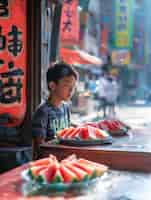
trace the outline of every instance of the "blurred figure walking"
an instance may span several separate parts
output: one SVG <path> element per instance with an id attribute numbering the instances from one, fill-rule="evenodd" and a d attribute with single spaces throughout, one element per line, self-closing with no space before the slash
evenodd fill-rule
<path id="1" fill-rule="evenodd" d="M 103 73 L 99 81 L 98 93 L 99 101 L 99 108 L 97 109 L 102 109 L 103 111 L 103 117 L 106 117 L 107 115 L 107 103 L 108 105 L 107 101 L 107 97 L 108 83 L 108 72 L 107 71 L 103 72 Z"/>
<path id="2" fill-rule="evenodd" d="M 108 84 L 106 90 L 106 98 L 108 109 L 108 115 L 111 116 L 115 116 L 116 112 L 115 110 L 115 106 L 116 106 L 119 93 L 119 87 L 115 77 L 109 76 L 108 79 Z"/>
<path id="3" fill-rule="evenodd" d="M 115 109 L 115 105 L 116 107 L 117 100 L 119 93 L 119 87 L 115 77 L 112 77 L 109 72 L 105 72 L 100 79 L 99 86 L 99 91 L 98 89 L 99 97 L 99 109 L 102 109 L 103 111 L 103 117 L 107 117 L 108 115 L 110 116 L 114 116 L 116 114 Z"/>

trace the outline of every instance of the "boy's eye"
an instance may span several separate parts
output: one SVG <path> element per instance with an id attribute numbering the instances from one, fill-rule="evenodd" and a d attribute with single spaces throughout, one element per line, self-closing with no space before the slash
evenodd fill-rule
<path id="1" fill-rule="evenodd" d="M 64 85 L 65 88 L 69 88 L 73 90 L 75 89 L 75 86 L 68 85 Z"/>
<path id="2" fill-rule="evenodd" d="M 62 85 L 65 87 L 71 87 L 68 85 Z"/>

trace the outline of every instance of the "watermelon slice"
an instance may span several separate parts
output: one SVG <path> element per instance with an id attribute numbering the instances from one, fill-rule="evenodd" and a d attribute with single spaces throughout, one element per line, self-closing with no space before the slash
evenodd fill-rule
<path id="1" fill-rule="evenodd" d="M 60 166 L 60 171 L 65 183 L 69 183 L 76 182 L 78 179 L 77 175 L 74 173 L 64 165 L 62 163 Z"/>
<path id="2" fill-rule="evenodd" d="M 117 124 L 115 121 L 114 121 L 111 122 L 112 126 L 112 131 L 118 131 L 122 129 L 124 128 L 120 126 L 122 125 Z"/>
<path id="3" fill-rule="evenodd" d="M 89 134 L 89 139 L 95 140 L 96 138 L 97 140 L 97 137 L 95 133 L 96 132 L 96 128 L 88 125 L 87 127 Z"/>
<path id="4" fill-rule="evenodd" d="M 79 137 L 84 140 L 88 140 L 90 137 L 90 135 L 88 131 L 88 127 L 87 126 L 85 127 L 81 127 L 81 132 L 79 133 Z"/>
<path id="5" fill-rule="evenodd" d="M 53 183 L 57 183 L 64 182 L 64 181 L 63 177 L 59 168 L 57 168 L 56 172 L 55 172 L 53 177 L 52 178 L 51 182 Z"/>
<path id="6" fill-rule="evenodd" d="M 104 120 L 98 122 L 98 127 L 101 129 L 108 130 L 109 128 L 108 127 L 108 123 Z"/>
<path id="7" fill-rule="evenodd" d="M 88 122 L 84 124 L 84 126 L 88 126 L 88 125 L 93 127 L 98 128 L 98 124 L 95 122 Z"/>
<path id="8" fill-rule="evenodd" d="M 91 161 L 81 158 L 78 160 L 79 163 L 84 164 L 88 166 L 93 166 L 91 167 L 95 168 L 96 172 L 96 176 L 100 176 L 105 173 L 108 169 L 109 168 L 105 165 Z"/>
<path id="9" fill-rule="evenodd" d="M 109 137 L 109 135 L 105 130 L 101 130 L 97 128 L 95 128 L 95 134 L 97 138 L 102 139 L 106 139 L 104 138 Z"/>
<path id="10" fill-rule="evenodd" d="M 50 160 L 48 156 L 47 158 L 45 158 L 33 161 L 29 162 L 30 167 L 31 166 L 34 166 L 47 165 L 50 163 Z"/>
<path id="11" fill-rule="evenodd" d="M 79 181 L 88 180 L 89 178 L 89 177 L 86 171 L 83 170 L 75 166 L 70 163 L 66 163 L 65 166 L 74 173 L 76 174 L 78 182 Z"/>
<path id="12" fill-rule="evenodd" d="M 41 171 L 47 168 L 47 165 L 43 165 L 39 166 L 32 166 L 28 171 L 28 175 L 33 179 L 37 178 L 40 174 Z"/>
<path id="13" fill-rule="evenodd" d="M 48 164 L 55 163 L 59 163 L 59 162 L 56 157 L 57 156 L 55 156 L 51 154 L 49 154 L 49 159 L 50 163 Z"/>
<path id="14" fill-rule="evenodd" d="M 51 164 L 45 169 L 41 171 L 39 175 L 40 175 L 45 182 L 50 183 L 54 180 L 54 177 L 57 171 L 57 170 L 59 167 L 56 163 L 52 163 L 54 164 Z"/>
<path id="15" fill-rule="evenodd" d="M 123 126 L 128 129 L 131 129 L 131 127 L 123 122 L 119 120 L 115 120 L 117 124 L 118 123 L 122 126 Z"/>
<path id="16" fill-rule="evenodd" d="M 66 131 L 62 137 L 63 138 L 68 138 L 69 135 L 73 132 L 75 128 L 73 127 L 69 127 Z"/>
<path id="17" fill-rule="evenodd" d="M 73 166 L 77 166 L 76 167 L 81 169 L 87 173 L 89 177 L 92 177 L 95 172 L 95 168 L 94 167 L 89 165 L 89 166 L 84 163 L 78 162 L 79 161 L 72 163 Z"/>
<path id="18" fill-rule="evenodd" d="M 62 160 L 61 163 L 67 163 L 75 161 L 77 161 L 77 156 L 75 154 L 71 154 L 71 155 Z"/>
<path id="19" fill-rule="evenodd" d="M 76 127 L 74 131 L 73 129 L 73 132 L 69 135 L 68 136 L 69 139 L 72 139 L 78 136 L 79 136 L 79 135 L 81 131 L 81 127 L 77 127 L 77 129 Z"/>
<path id="20" fill-rule="evenodd" d="M 57 136 L 60 137 L 64 137 L 64 135 L 65 135 L 67 130 L 69 129 L 67 128 L 65 128 L 57 132 Z"/>

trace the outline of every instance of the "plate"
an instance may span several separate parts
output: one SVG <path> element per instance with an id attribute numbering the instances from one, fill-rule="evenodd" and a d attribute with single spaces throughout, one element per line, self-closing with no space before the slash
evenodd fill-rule
<path id="1" fill-rule="evenodd" d="M 129 129 L 125 128 L 126 129 L 123 129 L 115 131 L 108 131 L 111 136 L 127 136 L 128 134 Z"/>
<path id="2" fill-rule="evenodd" d="M 24 170 L 21 174 L 22 177 L 25 182 L 22 186 L 22 192 L 24 196 L 44 195 L 47 195 L 65 192 L 76 193 L 80 194 L 78 193 L 80 192 L 87 191 L 88 187 L 91 186 L 91 189 L 96 184 L 101 177 L 94 178 L 92 179 L 79 182 L 67 183 L 53 183 L 49 184 L 44 182 L 40 182 L 32 180 L 28 174 L 28 169 L 26 170 Z"/>
<path id="3" fill-rule="evenodd" d="M 29 174 L 28 171 L 29 173 L 29 169 L 27 169 L 23 171 L 22 170 L 21 175 L 22 179 L 26 181 L 31 181 L 32 179 Z"/>
<path id="4" fill-rule="evenodd" d="M 80 140 L 79 138 L 71 139 L 63 139 L 59 138 L 59 143 L 62 144 L 74 146 L 87 146 L 100 145 L 111 144 L 112 142 L 112 137 L 110 136 L 104 139 L 100 139 L 94 140 L 95 139 L 91 140 Z"/>

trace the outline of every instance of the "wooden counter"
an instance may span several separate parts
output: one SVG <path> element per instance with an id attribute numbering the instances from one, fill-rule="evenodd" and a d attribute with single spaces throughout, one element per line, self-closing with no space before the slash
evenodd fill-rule
<path id="1" fill-rule="evenodd" d="M 114 137 L 113 139 L 113 143 L 108 145 L 87 146 L 83 147 L 77 146 L 70 146 L 58 144 L 53 144 L 50 142 L 48 142 L 40 146 L 41 157 L 43 157 L 47 156 L 51 153 L 55 155 L 60 159 L 62 159 L 72 153 L 74 153 L 80 157 L 83 157 L 91 160 L 109 165 L 112 169 L 125 170 L 130 170 L 151 172 L 151 134 L 150 130 L 143 128 L 145 129 L 134 130 L 130 132 L 128 136 L 118 137 Z"/>
<path id="2" fill-rule="evenodd" d="M 78 192 L 78 195 L 74 196 L 70 193 L 66 194 L 64 192 L 64 194 L 49 198 L 44 196 L 27 198 L 22 195 L 21 189 L 23 182 L 20 175 L 21 171 L 27 168 L 28 167 L 27 163 L 26 165 L 21 166 L 1 175 L 0 176 L 0 200 L 10 200 L 8 199 L 15 200 L 59 200 L 93 200 L 91 199 L 100 200 L 109 200 L 113 199 L 120 200 L 124 199 L 139 200 L 144 200 L 148 197 L 151 196 L 151 173 L 137 173 L 122 171 L 117 171 L 111 170 L 103 177 L 97 183 L 94 187 L 80 194 Z"/>

